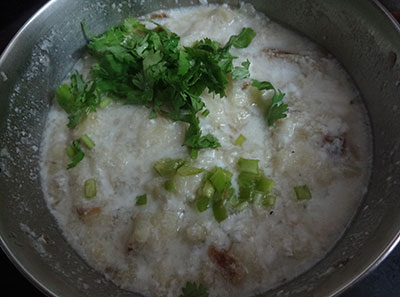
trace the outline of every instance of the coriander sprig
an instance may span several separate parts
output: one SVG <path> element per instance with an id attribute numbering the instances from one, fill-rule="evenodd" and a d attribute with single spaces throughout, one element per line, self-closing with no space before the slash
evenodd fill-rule
<path id="1" fill-rule="evenodd" d="M 227 44 L 223 46 L 218 42 L 206 38 L 196 42 L 190 47 L 181 47 L 180 42 L 180 37 L 159 24 L 152 22 L 157 26 L 153 29 L 149 29 L 135 18 L 127 18 L 121 25 L 110 29 L 102 34 L 95 36 L 89 32 L 85 25 L 82 26 L 86 34 L 91 39 L 88 45 L 89 53 L 97 59 L 97 63 L 91 67 L 91 78 L 85 81 L 79 73 L 72 74 L 70 84 L 63 84 L 57 90 L 56 95 L 58 103 L 68 114 L 69 122 L 67 127 L 74 129 L 91 112 L 95 112 L 98 107 L 102 107 L 105 98 L 112 98 L 125 104 L 144 105 L 152 110 L 151 117 L 161 115 L 169 118 L 174 121 L 186 122 L 188 126 L 183 144 L 191 150 L 191 155 L 194 159 L 200 149 L 209 148 L 219 148 L 220 144 L 216 137 L 211 134 L 203 135 L 199 125 L 197 113 L 202 111 L 205 105 L 200 96 L 206 88 L 211 93 L 224 97 L 229 75 L 236 79 L 241 79 L 249 77 L 249 61 L 242 62 L 242 66 L 234 67 L 232 61 L 237 58 L 233 56 L 229 52 L 232 47 L 241 48 L 247 47 L 255 36 L 254 31 L 250 28 L 243 28 L 239 34 L 231 36 Z"/>

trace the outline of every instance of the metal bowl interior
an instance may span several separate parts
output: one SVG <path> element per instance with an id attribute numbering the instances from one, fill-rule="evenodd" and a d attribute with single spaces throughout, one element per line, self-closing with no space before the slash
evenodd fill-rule
<path id="1" fill-rule="evenodd" d="M 25 25 L 6 50 L 0 60 L 0 242 L 3 249 L 21 271 L 46 294 L 52 296 L 139 296 L 120 289 L 91 268 L 75 253 L 64 239 L 45 204 L 41 189 L 38 163 L 41 139 L 47 113 L 54 96 L 54 91 L 84 52 L 86 42 L 79 23 L 84 20 L 95 33 L 100 33 L 129 16 L 138 16 L 158 9 L 197 4 L 197 1 L 115 0 L 90 1 L 52 0 Z M 400 200 L 397 196 L 400 191 L 398 182 L 400 175 L 400 140 L 397 134 L 400 130 L 398 93 L 400 86 L 400 30 L 391 17 L 374 1 L 249 0 L 256 9 L 276 20 L 304 34 L 323 46 L 340 60 L 360 90 L 370 117 L 374 140 L 372 175 L 368 192 L 351 225 L 333 250 L 320 262 L 304 274 L 276 289 L 267 292 L 262 296 L 336 296 L 381 262 L 400 238 Z M 232 5 L 239 5 L 239 0 L 210 2 L 226 2 Z"/>

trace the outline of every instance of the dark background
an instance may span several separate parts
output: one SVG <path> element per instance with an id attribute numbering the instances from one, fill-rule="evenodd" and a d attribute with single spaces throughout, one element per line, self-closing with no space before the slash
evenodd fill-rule
<path id="1" fill-rule="evenodd" d="M 400 297 L 400 246 L 398 246 L 380 266 L 372 272 L 360 282 L 344 293 L 341 297 Z M 44 0 L 16 0 L 12 1 L 4 0 L 0 0 L 0 54 L 4 49 L 8 43 L 19 29 L 26 21 L 31 16 L 43 5 L 48 1 Z M 25 279 L 7 258 L 4 253 L 0 250 L 0 265 L 1 277 L 0 296 L 7 297 L 43 297 L 44 295 Z M 391 10 L 396 10 L 396 6 L 400 8 L 400 0 L 396 1 L 382 0 L 383 3 L 388 5 Z"/>

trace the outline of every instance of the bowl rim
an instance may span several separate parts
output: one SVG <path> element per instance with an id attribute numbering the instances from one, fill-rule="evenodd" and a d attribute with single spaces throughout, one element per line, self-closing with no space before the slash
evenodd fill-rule
<path id="1" fill-rule="evenodd" d="M 400 228 L 392 239 L 378 255 L 378 256 L 362 269 L 358 272 L 354 274 L 352 278 L 343 283 L 343 285 L 332 292 L 328 296 L 332 297 L 340 295 L 359 282 L 380 265 L 397 246 L 400 245 Z M 18 271 L 37 289 L 46 296 L 52 297 L 56 297 L 60 296 L 48 288 L 44 283 L 40 281 L 31 273 L 24 266 L 7 245 L 4 239 L 4 235 L 0 233 L 0 248 Z M 0 55 L 0 70 L 7 59 L 9 55 L 13 50 L 19 40 L 23 38 L 30 26 L 52 7 L 62 0 L 49 0 L 32 15 L 28 19 L 19 29 Z M 382 3 L 378 0 L 368 0 L 375 8 L 376 12 L 386 17 L 396 31 L 400 34 L 400 24 Z"/>

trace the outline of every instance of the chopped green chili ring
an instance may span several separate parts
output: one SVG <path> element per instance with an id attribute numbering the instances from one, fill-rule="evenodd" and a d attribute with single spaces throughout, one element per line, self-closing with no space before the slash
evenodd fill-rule
<path id="1" fill-rule="evenodd" d="M 259 191 L 252 191 L 251 194 L 251 198 L 253 202 L 257 205 L 261 205 L 263 200 L 266 198 L 267 194 Z"/>
<path id="2" fill-rule="evenodd" d="M 230 186 L 223 190 L 223 192 L 219 195 L 217 196 L 218 198 L 225 202 L 226 201 L 231 201 L 235 196 L 235 190 L 229 185 Z"/>
<path id="3" fill-rule="evenodd" d="M 83 159 L 85 155 L 82 150 L 77 140 L 74 140 L 72 143 L 72 148 L 75 152 L 75 153 L 72 158 L 72 161 L 69 165 L 68 163 L 67 169 L 70 169 L 74 167 Z"/>
<path id="4" fill-rule="evenodd" d="M 110 98 L 106 98 L 104 99 L 99 103 L 99 107 L 101 108 L 105 108 L 106 107 L 110 104 L 111 104 L 112 100 Z"/>
<path id="5" fill-rule="evenodd" d="M 230 182 L 232 175 L 233 174 L 228 171 L 218 167 L 209 179 L 212 184 L 217 191 L 217 192 L 221 192 L 225 189 L 231 186 L 231 182 Z"/>
<path id="6" fill-rule="evenodd" d="M 238 162 L 239 167 L 241 172 L 245 172 L 249 173 L 258 174 L 259 172 L 258 164 L 259 160 L 249 159 L 240 158 Z"/>
<path id="7" fill-rule="evenodd" d="M 174 180 L 167 180 L 166 182 L 165 180 L 164 186 L 165 190 L 169 191 L 170 192 L 175 192 L 176 190 L 175 184 Z"/>
<path id="8" fill-rule="evenodd" d="M 258 175 L 252 173 L 246 172 L 240 172 L 238 176 L 238 182 L 239 188 L 246 188 L 255 189 L 257 183 L 258 177 Z"/>
<path id="9" fill-rule="evenodd" d="M 67 146 L 66 148 L 66 152 L 69 157 L 72 158 L 75 156 L 76 152 L 72 146 Z"/>
<path id="10" fill-rule="evenodd" d="M 95 145 L 95 144 L 91 138 L 86 134 L 84 134 L 81 138 L 80 140 L 84 143 L 89 150 L 91 150 Z"/>
<path id="11" fill-rule="evenodd" d="M 89 199 L 94 198 L 97 194 L 97 183 L 95 179 L 89 179 L 85 181 L 84 186 L 84 194 L 85 198 Z"/>
<path id="12" fill-rule="evenodd" d="M 244 209 L 248 207 L 249 203 L 246 201 L 242 201 L 244 202 L 240 202 L 236 205 L 235 206 L 236 211 L 240 212 L 244 210 Z"/>
<path id="13" fill-rule="evenodd" d="M 207 109 L 206 109 L 200 114 L 204 117 L 207 117 L 209 115 L 210 111 Z"/>
<path id="14" fill-rule="evenodd" d="M 310 190 L 308 186 L 306 185 L 302 185 L 300 186 L 296 186 L 294 187 L 294 191 L 296 195 L 297 200 L 308 200 L 312 198 L 312 195 Z"/>
<path id="15" fill-rule="evenodd" d="M 213 212 L 214 217 L 218 223 L 222 222 L 224 220 L 228 217 L 228 214 L 226 209 L 224 206 L 224 202 L 221 200 L 216 200 L 218 201 L 214 201 L 212 206 Z"/>
<path id="16" fill-rule="evenodd" d="M 211 204 L 211 198 L 206 196 L 202 196 L 201 198 L 196 201 L 196 206 L 199 212 L 203 212 L 210 208 Z"/>
<path id="17" fill-rule="evenodd" d="M 239 201 L 244 202 L 242 201 L 253 202 L 253 190 L 250 188 L 243 187 L 245 188 L 239 188 Z"/>
<path id="18" fill-rule="evenodd" d="M 147 203 L 147 195 L 145 194 L 141 195 L 140 195 L 136 197 L 136 206 L 140 206 L 148 204 Z"/>
<path id="19" fill-rule="evenodd" d="M 154 168 L 157 173 L 162 177 L 171 177 L 175 175 L 178 169 L 186 163 L 186 161 L 182 159 L 175 159 L 165 158 L 167 159 L 163 159 L 156 162 L 153 168 Z"/>
<path id="20" fill-rule="evenodd" d="M 235 141 L 234 144 L 238 146 L 242 146 L 243 144 L 246 140 L 246 139 L 241 133 Z"/>
<path id="21" fill-rule="evenodd" d="M 268 193 L 271 191 L 274 184 L 274 181 L 271 179 L 267 178 L 263 176 L 257 181 L 256 188 L 257 190 L 262 192 L 264 193 Z"/>
<path id="22" fill-rule="evenodd" d="M 274 206 L 276 201 L 276 196 L 270 194 L 266 194 L 268 195 L 263 199 L 262 204 L 262 205 L 267 207 L 272 206 Z"/>
<path id="23" fill-rule="evenodd" d="M 177 174 L 181 176 L 190 176 L 197 175 L 203 172 L 205 170 L 201 168 L 198 168 L 186 165 L 184 165 L 177 169 Z"/>
<path id="24" fill-rule="evenodd" d="M 207 198 L 212 198 L 215 192 L 215 188 L 213 186 L 210 181 L 206 180 L 202 188 L 202 196 L 209 197 Z"/>
<path id="25" fill-rule="evenodd" d="M 270 194 L 258 191 L 254 191 L 252 194 L 252 197 L 255 204 L 260 205 L 267 207 L 272 206 L 275 204 L 276 198 L 275 196 Z"/>
<path id="26" fill-rule="evenodd" d="M 259 178 L 259 175 L 253 173 L 245 172 L 240 172 L 238 177 L 239 193 L 239 201 L 247 201 L 251 203 L 254 201 L 253 193 L 256 189 L 257 182 Z"/>

